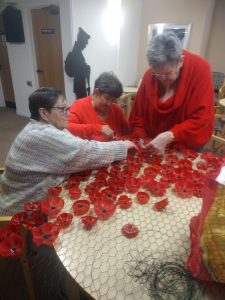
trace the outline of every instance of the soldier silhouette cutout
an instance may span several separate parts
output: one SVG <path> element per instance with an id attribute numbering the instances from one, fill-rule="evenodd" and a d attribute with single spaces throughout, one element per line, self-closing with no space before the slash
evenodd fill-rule
<path id="1" fill-rule="evenodd" d="M 83 29 L 79 27 L 77 38 L 77 40 L 74 45 L 72 52 L 70 52 L 67 56 L 67 58 L 65 64 L 65 71 L 67 75 L 74 78 L 74 85 L 73 90 L 75 94 L 77 99 L 87 97 L 85 96 L 90 95 L 90 66 L 86 63 L 83 55 L 82 52 L 84 50 L 88 43 L 88 39 L 90 38 L 90 35 L 86 33 Z M 70 70 L 68 75 L 67 67 Z"/>

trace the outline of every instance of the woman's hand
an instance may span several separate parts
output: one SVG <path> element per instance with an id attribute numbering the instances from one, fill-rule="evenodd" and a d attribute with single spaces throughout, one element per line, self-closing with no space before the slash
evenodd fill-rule
<path id="1" fill-rule="evenodd" d="M 130 149 L 134 149 L 138 150 L 137 146 L 132 142 L 128 140 L 125 140 L 124 142 L 128 150 Z"/>
<path id="2" fill-rule="evenodd" d="M 102 129 L 102 133 L 106 135 L 108 137 L 112 138 L 114 135 L 114 131 L 107 125 L 103 125 Z"/>
<path id="3" fill-rule="evenodd" d="M 167 131 L 160 134 L 149 143 L 146 146 L 147 150 L 148 148 L 151 154 L 159 154 L 163 155 L 165 151 L 165 147 L 171 142 L 174 140 L 174 137 L 172 132 L 171 131 Z"/>

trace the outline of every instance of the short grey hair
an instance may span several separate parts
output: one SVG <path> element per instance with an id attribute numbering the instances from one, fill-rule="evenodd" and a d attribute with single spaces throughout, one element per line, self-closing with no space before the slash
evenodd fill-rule
<path id="1" fill-rule="evenodd" d="M 147 51 L 147 56 L 148 62 L 150 66 L 156 66 L 156 67 L 164 65 L 167 63 L 170 63 L 175 64 L 180 60 L 182 52 L 182 48 L 181 43 L 179 39 L 176 34 L 171 31 L 168 31 L 168 32 L 156 35 L 153 39 L 149 44 Z"/>

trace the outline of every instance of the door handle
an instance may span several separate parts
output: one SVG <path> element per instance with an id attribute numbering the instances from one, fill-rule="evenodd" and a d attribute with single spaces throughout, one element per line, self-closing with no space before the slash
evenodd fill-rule
<path id="1" fill-rule="evenodd" d="M 38 73 L 43 73 L 45 71 L 38 69 L 35 71 Z"/>

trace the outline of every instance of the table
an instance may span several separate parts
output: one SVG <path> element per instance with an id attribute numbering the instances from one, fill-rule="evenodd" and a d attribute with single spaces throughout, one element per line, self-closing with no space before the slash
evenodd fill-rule
<path id="1" fill-rule="evenodd" d="M 150 255 L 158 260 L 167 258 L 177 260 L 177 256 L 186 262 L 190 247 L 189 234 L 189 224 L 190 218 L 196 215 L 200 212 L 202 202 L 201 198 L 193 197 L 186 199 L 179 198 L 172 190 L 173 186 L 167 190 L 166 195 L 159 197 L 152 196 L 147 204 L 141 205 L 136 202 L 136 194 L 126 194 L 132 198 L 133 204 L 129 209 L 125 210 L 118 208 L 112 217 L 106 221 L 98 221 L 97 225 L 89 231 L 84 230 L 79 217 L 74 217 L 73 224 L 60 235 L 54 245 L 57 253 L 60 259 L 65 267 L 80 286 L 90 295 L 95 299 L 112 299 L 119 300 L 126 299 L 128 300 L 151 299 L 148 292 L 147 285 L 138 283 L 129 275 L 134 265 L 140 260 Z M 129 223 L 133 223 L 138 227 L 140 231 L 137 237 L 129 239 L 121 234 L 121 229 L 123 225 Z M 161 212 L 153 210 L 153 203 L 154 203 L 166 197 L 169 199 L 169 205 Z M 65 201 L 64 211 L 71 212 L 72 202 L 68 195 L 68 191 L 64 188 L 61 194 Z M 83 192 L 80 199 L 88 199 L 84 191 L 86 184 L 94 180 L 94 173 L 88 180 L 88 182 L 82 182 L 80 186 Z M 142 168 L 139 175 L 144 172 Z M 93 212 L 93 206 L 90 211 Z"/>

